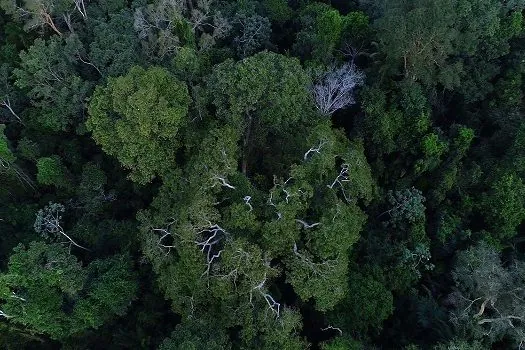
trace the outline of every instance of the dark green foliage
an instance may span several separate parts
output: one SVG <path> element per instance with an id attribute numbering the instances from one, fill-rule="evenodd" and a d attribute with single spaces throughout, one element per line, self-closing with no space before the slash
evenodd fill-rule
<path id="1" fill-rule="evenodd" d="M 37 39 L 29 49 L 20 53 L 21 62 L 19 69 L 15 69 L 14 74 L 16 78 L 16 86 L 27 91 L 27 96 L 32 99 L 34 108 L 29 114 L 30 122 L 37 127 L 42 127 L 54 131 L 66 130 L 70 127 L 78 124 L 84 120 L 79 117 L 84 109 L 84 101 L 90 91 L 90 83 L 86 82 L 75 70 L 75 65 L 82 50 L 82 44 L 76 35 L 65 37 L 53 36 L 47 40 Z"/>
<path id="2" fill-rule="evenodd" d="M 426 349 L 445 350 L 518 349 L 525 344 L 523 279 L 525 255 L 525 155 L 524 86 L 525 61 L 524 0 L 355 0 L 351 1 L 219 0 L 0 0 L 0 349 L 228 349 L 297 350 Z"/>

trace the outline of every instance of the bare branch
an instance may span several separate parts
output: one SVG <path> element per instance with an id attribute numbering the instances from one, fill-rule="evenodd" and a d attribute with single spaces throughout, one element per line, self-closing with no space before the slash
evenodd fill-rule
<path id="1" fill-rule="evenodd" d="M 318 145 L 310 148 L 307 152 L 305 152 L 303 159 L 306 161 L 310 153 L 316 153 L 320 154 L 321 149 L 326 143 L 327 145 L 327 141 L 320 141 Z"/>
<path id="2" fill-rule="evenodd" d="M 354 89 L 364 83 L 364 74 L 355 67 L 354 63 L 346 63 L 341 67 L 325 74 L 321 79 L 313 88 L 313 93 L 317 109 L 324 115 L 328 116 L 340 109 L 355 103 L 354 94 Z"/>
<path id="3" fill-rule="evenodd" d="M 315 227 L 321 224 L 322 223 L 317 222 L 312 224 L 309 224 L 302 220 L 298 219 L 294 220 L 304 226 L 302 227 L 305 229 L 310 229 Z"/>
<path id="4" fill-rule="evenodd" d="M 337 327 L 334 327 L 330 325 L 326 327 L 321 329 L 323 331 L 331 330 L 335 330 L 339 332 L 342 337 L 343 333 L 341 329 Z"/>
<path id="5" fill-rule="evenodd" d="M 332 190 L 335 185 L 339 185 L 341 188 L 344 198 L 350 203 L 350 199 L 347 195 L 344 189 L 344 182 L 349 182 L 349 164 L 346 163 L 342 164 L 341 169 L 339 174 L 333 182 L 329 185 L 326 186 Z"/>
<path id="6" fill-rule="evenodd" d="M 228 183 L 225 177 L 216 175 L 211 179 L 219 180 L 218 181 L 220 185 L 231 189 L 235 189 L 235 186 L 232 185 Z M 216 183 L 215 183 L 211 186 L 212 188 L 214 187 L 218 184 Z"/>
<path id="7" fill-rule="evenodd" d="M 245 203 L 249 208 L 249 212 L 251 212 L 253 209 L 253 207 L 250 202 L 252 198 L 250 198 L 252 197 L 248 195 L 243 198 L 243 199 Z"/>

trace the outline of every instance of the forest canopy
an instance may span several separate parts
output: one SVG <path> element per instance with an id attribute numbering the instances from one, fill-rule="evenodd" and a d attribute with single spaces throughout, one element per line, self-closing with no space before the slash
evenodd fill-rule
<path id="1" fill-rule="evenodd" d="M 363 349 L 442 350 L 520 349 L 525 347 L 525 120 L 524 110 L 525 34 L 524 0 L 336 0 L 0 0 L 0 349 L 174 349 L 359 350 Z"/>

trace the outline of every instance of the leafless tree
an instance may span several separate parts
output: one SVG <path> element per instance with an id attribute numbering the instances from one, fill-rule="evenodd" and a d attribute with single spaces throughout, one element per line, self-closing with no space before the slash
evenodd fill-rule
<path id="1" fill-rule="evenodd" d="M 323 76 L 318 83 L 313 86 L 313 94 L 317 109 L 324 115 L 328 116 L 332 114 L 336 111 L 355 103 L 354 94 L 355 88 L 364 83 L 364 73 L 358 70 L 356 66 L 352 63 L 346 63 L 341 67 L 336 69 L 332 69 Z"/>
<path id="2" fill-rule="evenodd" d="M 45 207 L 38 212 L 34 225 L 34 228 L 36 232 L 47 236 L 51 235 L 60 237 L 61 236 L 65 238 L 67 243 L 71 246 L 75 246 L 82 249 L 89 251 L 89 249 L 82 246 L 77 243 L 68 235 L 67 235 L 62 227 L 60 222 L 62 218 L 62 214 L 65 210 L 65 207 L 61 204 L 51 203 Z"/>

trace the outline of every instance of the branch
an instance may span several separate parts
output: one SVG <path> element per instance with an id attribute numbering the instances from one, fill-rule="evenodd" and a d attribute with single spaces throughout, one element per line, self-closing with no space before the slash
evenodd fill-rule
<path id="1" fill-rule="evenodd" d="M 253 209 L 253 207 L 250 202 L 252 198 L 250 198 L 252 197 L 248 195 L 243 198 L 244 202 L 249 208 L 249 212 L 251 212 Z"/>
<path id="2" fill-rule="evenodd" d="M 220 185 L 231 189 L 235 189 L 235 186 L 229 184 L 225 178 L 221 176 L 217 176 L 217 175 L 212 178 L 213 179 L 218 180 Z M 217 183 L 215 183 L 210 187 L 215 187 Z"/>
<path id="3" fill-rule="evenodd" d="M 343 333 L 341 329 L 337 327 L 334 327 L 330 325 L 326 327 L 321 329 L 323 331 L 331 330 L 335 330 L 339 332 L 342 337 Z"/>
<path id="4" fill-rule="evenodd" d="M 315 227 L 321 224 L 322 223 L 317 222 L 312 224 L 309 224 L 302 220 L 296 219 L 295 221 L 301 224 L 302 224 L 304 229 L 310 229 Z"/>
<path id="5" fill-rule="evenodd" d="M 320 151 L 322 147 L 326 144 L 327 144 L 327 141 L 320 141 L 318 145 L 310 148 L 307 152 L 305 152 L 303 159 L 306 161 L 309 154 L 313 152 L 320 154 Z"/>

